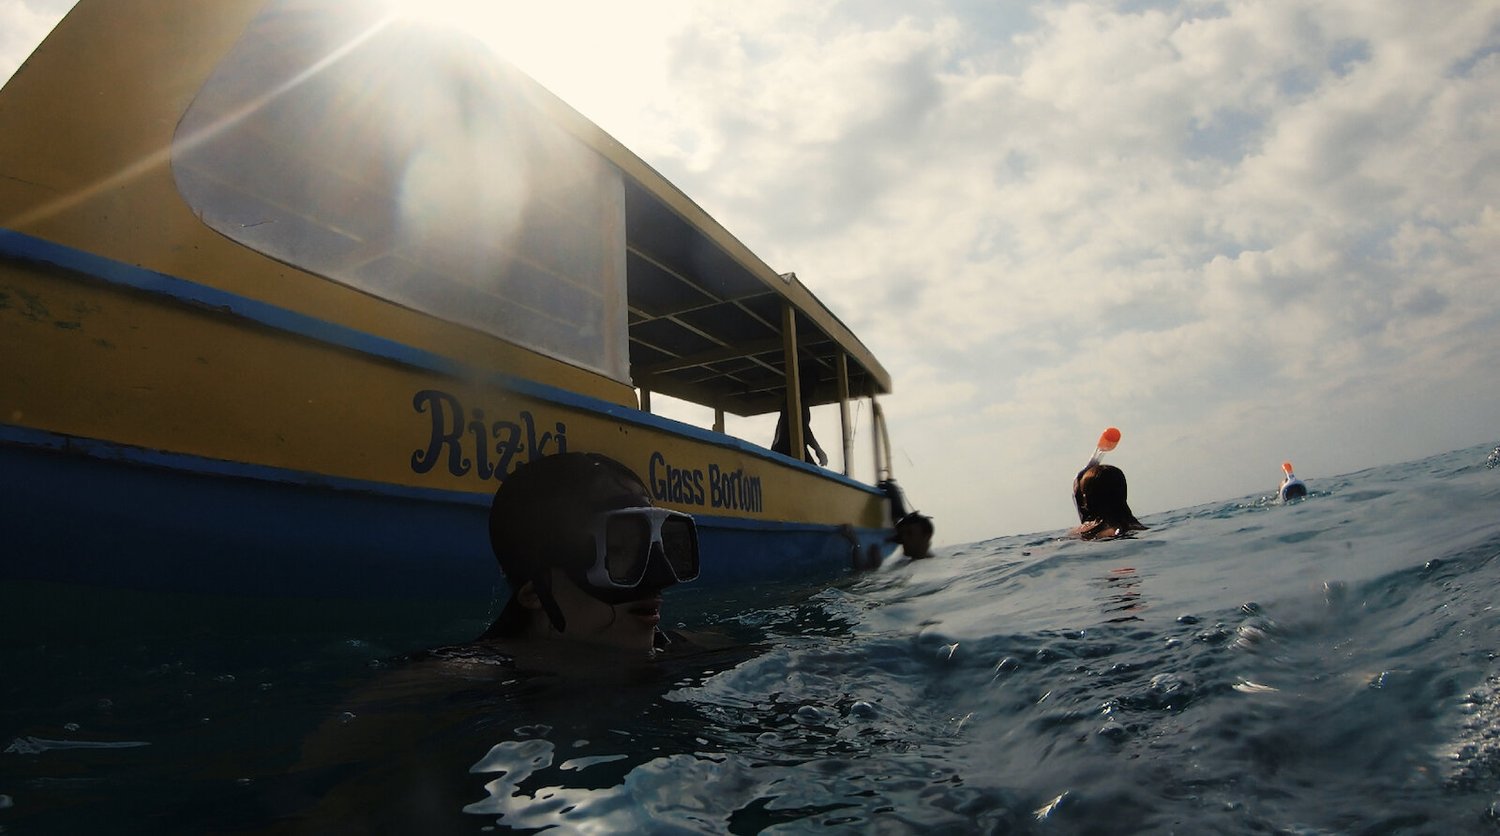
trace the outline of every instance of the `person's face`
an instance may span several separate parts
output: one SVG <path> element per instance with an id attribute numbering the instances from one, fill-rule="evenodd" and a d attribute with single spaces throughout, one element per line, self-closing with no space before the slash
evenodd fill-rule
<path id="1" fill-rule="evenodd" d="M 553 569 L 551 585 L 553 596 L 565 619 L 565 629 L 560 637 L 571 641 L 630 650 L 649 651 L 654 645 L 655 631 L 661 619 L 662 600 L 660 590 L 643 586 L 639 591 L 639 597 L 624 603 L 612 605 L 599 600 L 578 586 L 561 570 Z"/>

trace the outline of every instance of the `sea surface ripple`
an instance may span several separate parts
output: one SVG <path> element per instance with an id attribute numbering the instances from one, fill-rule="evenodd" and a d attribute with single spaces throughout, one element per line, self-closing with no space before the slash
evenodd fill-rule
<path id="1" fill-rule="evenodd" d="M 396 609 L 380 632 L 337 633 L 289 603 L 275 614 L 218 608 L 192 612 L 197 628 L 185 633 L 67 631 L 45 646 L 0 644 L 6 679 L 0 686 L 0 832 L 77 832 L 107 819 L 113 832 L 490 832 L 501 831 L 695 833 L 1500 833 L 1500 615 L 1500 475 L 1485 446 L 1308 482 L 1309 498 L 1281 505 L 1272 493 L 1146 517 L 1150 529 L 1131 539 L 1086 544 L 1055 533 L 995 538 L 828 584 L 669 592 L 671 619 L 734 638 L 731 648 L 583 681 L 525 677 L 477 658 L 433 666 L 407 658 L 414 636 L 434 644 L 478 631 L 439 610 Z M 88 601 L 90 624 L 126 605 Z M 54 590 L 62 609 L 82 604 Z"/>

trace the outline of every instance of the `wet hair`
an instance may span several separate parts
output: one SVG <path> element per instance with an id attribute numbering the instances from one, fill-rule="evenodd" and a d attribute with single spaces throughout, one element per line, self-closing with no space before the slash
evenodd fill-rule
<path id="1" fill-rule="evenodd" d="M 906 515 L 896 522 L 894 527 L 898 530 L 905 527 L 914 526 L 921 530 L 924 535 L 930 538 L 935 533 L 935 527 L 931 517 L 917 512 L 913 512 Z"/>
<path id="2" fill-rule="evenodd" d="M 1078 473 L 1074 481 L 1074 499 L 1083 528 L 1079 535 L 1086 539 L 1092 539 L 1107 529 L 1117 529 L 1122 532 L 1147 529 L 1134 516 L 1126 501 L 1127 487 L 1125 475 L 1119 468 L 1105 464 L 1093 464 Z"/>
<path id="3" fill-rule="evenodd" d="M 519 603 L 515 593 L 529 581 L 535 586 L 549 618 L 560 631 L 564 623 L 550 592 L 551 568 L 560 568 L 576 576 L 587 570 L 594 557 L 594 545 L 588 524 L 599 511 L 652 504 L 644 484 L 635 473 L 617 461 L 597 453 L 562 453 L 534 460 L 508 476 L 496 492 L 489 513 L 490 544 L 512 594 L 500 616 L 481 638 L 512 638 L 523 634 L 530 615 Z"/>

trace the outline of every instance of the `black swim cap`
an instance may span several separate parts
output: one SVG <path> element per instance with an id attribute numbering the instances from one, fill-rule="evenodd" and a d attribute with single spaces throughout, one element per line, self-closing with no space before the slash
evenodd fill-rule
<path id="1" fill-rule="evenodd" d="M 899 531 L 903 528 L 911 526 L 917 527 L 927 536 L 932 536 L 935 532 L 935 527 L 931 517 L 919 512 L 913 511 L 902 517 L 893 524 L 893 530 L 897 532 L 887 537 L 887 542 L 900 542 Z"/>
<path id="2" fill-rule="evenodd" d="M 644 483 L 625 465 L 598 453 L 562 453 L 532 461 L 508 476 L 496 492 L 488 517 L 491 547 L 511 589 L 510 598 L 497 619 L 481 639 L 518 637 L 525 629 L 527 617 L 515 594 L 526 582 L 534 582 L 546 614 L 559 633 L 565 629 L 565 620 L 551 594 L 549 566 L 565 569 L 577 581 L 593 560 L 594 546 L 589 523 L 598 511 L 651 505 Z"/>
<path id="3" fill-rule="evenodd" d="M 562 453 L 534 460 L 508 476 L 495 494 L 489 514 L 489 532 L 492 549 L 505 575 L 515 588 L 534 577 L 538 568 L 550 566 L 581 571 L 590 564 L 594 551 L 588 522 L 599 511 L 652 504 L 643 483 L 627 466 L 598 453 Z"/>

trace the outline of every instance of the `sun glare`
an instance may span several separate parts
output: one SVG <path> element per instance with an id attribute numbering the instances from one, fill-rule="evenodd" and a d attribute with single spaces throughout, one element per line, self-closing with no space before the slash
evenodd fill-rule
<path id="1" fill-rule="evenodd" d="M 639 118 L 637 104 L 652 100 L 663 82 L 665 41 L 687 12 L 680 0 L 621 3 L 614 0 L 577 0 L 555 3 L 496 2 L 492 0 L 385 0 L 395 18 L 427 25 L 454 29 L 474 37 L 610 132 L 623 128 L 629 134 L 631 120 Z"/>
<path id="2" fill-rule="evenodd" d="M 547 56 L 579 58 L 570 54 L 570 45 L 597 24 L 598 16 L 594 11 L 607 8 L 601 4 L 555 4 L 495 2 L 491 0 L 385 0 L 396 19 L 461 31 L 488 44 L 508 60 L 529 72 L 548 65 Z"/>

